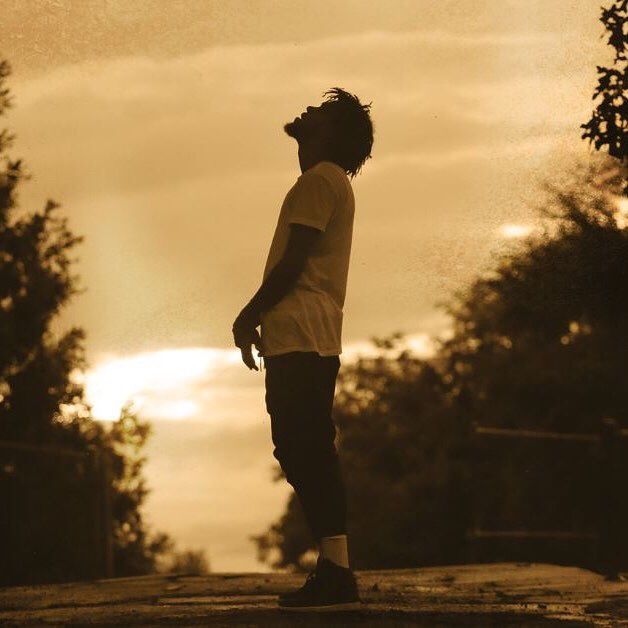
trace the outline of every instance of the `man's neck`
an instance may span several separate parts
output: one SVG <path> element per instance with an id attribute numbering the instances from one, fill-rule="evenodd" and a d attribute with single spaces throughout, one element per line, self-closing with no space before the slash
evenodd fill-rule
<path id="1" fill-rule="evenodd" d="M 321 161 L 326 160 L 330 160 L 328 156 L 318 147 L 299 144 L 298 154 L 300 167 L 302 173 L 309 169 Z"/>

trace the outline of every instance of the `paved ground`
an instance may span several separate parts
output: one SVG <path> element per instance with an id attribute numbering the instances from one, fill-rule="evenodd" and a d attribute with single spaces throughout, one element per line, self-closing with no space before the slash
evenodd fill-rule
<path id="1" fill-rule="evenodd" d="M 403 570 L 357 572 L 364 608 L 358 612 L 317 615 L 296 615 L 279 611 L 274 602 L 277 593 L 301 584 L 303 576 L 284 574 L 212 574 L 208 576 L 152 576 L 33 587 L 15 587 L 0 589 L 0 625 L 164 625 L 327 626 L 483 626 L 628 626 L 628 582 L 607 582 L 603 577 L 581 569 L 538 564 L 503 563 Z"/>

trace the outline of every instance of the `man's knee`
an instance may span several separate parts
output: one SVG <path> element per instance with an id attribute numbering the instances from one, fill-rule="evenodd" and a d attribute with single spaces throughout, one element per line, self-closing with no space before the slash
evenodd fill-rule
<path id="1" fill-rule="evenodd" d="M 306 441 L 298 439 L 287 443 L 277 443 L 272 454 L 278 461 L 290 485 L 298 482 L 305 476 L 319 473 L 329 466 L 337 463 L 337 453 L 333 443 L 327 440 L 314 440 Z"/>
<path id="2" fill-rule="evenodd" d="M 276 446 L 273 451 L 273 455 L 279 463 L 288 483 L 296 488 L 299 484 L 300 479 L 303 474 L 303 469 L 299 462 L 298 457 L 288 448 L 280 446 Z"/>

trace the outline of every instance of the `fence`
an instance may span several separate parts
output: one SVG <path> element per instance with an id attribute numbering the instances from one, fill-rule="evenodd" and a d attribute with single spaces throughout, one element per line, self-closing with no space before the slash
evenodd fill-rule
<path id="1" fill-rule="evenodd" d="M 113 575 L 112 521 L 109 459 L 94 449 L 86 453 L 57 447 L 4 441 L 0 441 L 0 584 L 5 585 L 77 580 L 98 577 L 109 577 Z"/>
<path id="2" fill-rule="evenodd" d="M 472 485 L 471 489 L 472 521 L 468 536 L 471 560 L 495 559 L 502 560 L 537 560 L 560 563 L 581 564 L 613 576 L 628 565 L 626 542 L 628 511 L 626 496 L 628 430 L 622 430 L 614 419 L 604 419 L 597 434 L 561 433 L 488 427 L 474 424 L 472 428 Z"/>

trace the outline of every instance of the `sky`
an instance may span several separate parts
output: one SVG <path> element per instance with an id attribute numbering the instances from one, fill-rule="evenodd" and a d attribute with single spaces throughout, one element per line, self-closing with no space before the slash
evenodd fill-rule
<path id="1" fill-rule="evenodd" d="M 151 490 L 144 513 L 153 527 L 171 534 L 182 548 L 204 548 L 213 571 L 265 571 L 248 536 L 261 533 L 282 513 L 290 488 L 272 481 L 274 462 L 264 399 L 263 372 L 248 371 L 232 346 L 231 323 L 257 289 L 283 197 L 300 174 L 295 143 L 281 128 L 309 105 L 319 105 L 326 90 L 337 85 L 371 103 L 375 134 L 372 157 L 352 184 L 356 200 L 354 235 L 344 315 L 342 362 L 373 349 L 370 338 L 401 331 L 418 355 L 429 355 L 433 337 L 446 332 L 448 320 L 438 305 L 491 265 L 494 256 L 540 225 L 534 208 L 540 184 L 588 153 L 578 128 L 590 115 L 596 65 L 610 61 L 596 0 L 399 0 L 291 1 L 3 0 L 7 10 L 0 25 L 1 54 L 11 62 L 14 105 L 3 123 L 18 135 L 11 155 L 22 157 L 32 175 L 19 197 L 24 210 L 43 207 L 48 197 L 60 202 L 74 232 L 86 238 L 77 250 L 75 268 L 85 289 L 62 313 L 56 328 L 80 325 L 87 331 L 86 392 L 97 419 L 115 419 L 123 402 L 133 400 L 142 417 L 153 422 L 155 432 L 147 448 L 146 476 Z"/>

